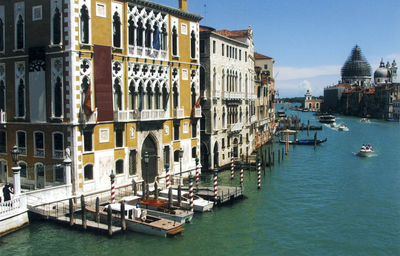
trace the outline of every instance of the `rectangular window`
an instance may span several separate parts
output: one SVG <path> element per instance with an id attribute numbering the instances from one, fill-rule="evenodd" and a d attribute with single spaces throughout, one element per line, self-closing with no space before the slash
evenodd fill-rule
<path id="1" fill-rule="evenodd" d="M 100 17 L 106 18 L 106 5 L 104 3 L 96 2 L 96 14 L 99 18 Z"/>
<path id="2" fill-rule="evenodd" d="M 227 57 L 230 57 L 230 50 L 228 44 L 226 47 Z"/>
<path id="3" fill-rule="evenodd" d="M 224 44 L 222 44 L 222 56 L 224 56 Z"/>
<path id="4" fill-rule="evenodd" d="M 216 42 L 217 41 L 213 40 L 213 54 L 217 53 L 216 52 Z"/>
<path id="5" fill-rule="evenodd" d="M 174 140 L 179 140 L 180 130 L 179 132 L 180 127 L 179 122 L 178 124 L 174 124 Z"/>
<path id="6" fill-rule="evenodd" d="M 93 134 L 92 130 L 86 130 L 83 132 L 84 140 L 84 152 L 89 152 L 93 151 Z"/>
<path id="7" fill-rule="evenodd" d="M 227 141 L 227 146 L 230 147 L 230 138 L 228 136 Z"/>
<path id="8" fill-rule="evenodd" d="M 165 146 L 164 149 L 164 161 L 165 165 L 167 162 L 169 165 L 170 161 L 170 150 L 169 146 Z"/>
<path id="9" fill-rule="evenodd" d="M 245 62 L 247 62 L 247 50 L 245 53 Z"/>
<path id="10" fill-rule="evenodd" d="M 123 147 L 123 130 L 119 129 L 117 129 L 115 133 L 116 138 L 115 139 L 115 146 L 118 147 Z"/>
<path id="11" fill-rule="evenodd" d="M 54 172 L 55 182 L 65 183 L 64 182 L 64 167 L 62 166 L 55 166 L 54 168 Z"/>
<path id="12" fill-rule="evenodd" d="M 20 149 L 21 155 L 27 155 L 26 146 L 26 133 L 23 131 L 18 131 L 17 134 L 17 144 L 19 151 Z"/>
<path id="13" fill-rule="evenodd" d="M 194 121 L 192 123 L 192 138 L 196 138 L 197 134 L 197 123 L 198 122 Z"/>
<path id="14" fill-rule="evenodd" d="M 4 130 L 0 131 L 0 153 L 6 153 L 6 131 L 2 131 Z"/>
<path id="15" fill-rule="evenodd" d="M 136 160 L 137 155 L 137 151 L 135 150 L 131 150 L 129 156 L 129 175 L 135 175 L 137 171 L 136 167 L 137 163 Z"/>
<path id="16" fill-rule="evenodd" d="M 264 69 L 268 69 L 268 64 L 265 64 L 264 67 Z"/>
<path id="17" fill-rule="evenodd" d="M 37 157 L 45 157 L 44 144 L 44 133 L 42 132 L 35 132 L 34 135 L 34 156 Z"/>
<path id="18" fill-rule="evenodd" d="M 241 50 L 239 48 L 239 59 L 241 62 Z"/>
<path id="19" fill-rule="evenodd" d="M 200 40 L 200 53 L 204 53 L 205 51 L 205 44 L 204 40 Z"/>
<path id="20" fill-rule="evenodd" d="M 222 138 L 222 148 L 225 148 L 225 140 L 226 139 Z"/>

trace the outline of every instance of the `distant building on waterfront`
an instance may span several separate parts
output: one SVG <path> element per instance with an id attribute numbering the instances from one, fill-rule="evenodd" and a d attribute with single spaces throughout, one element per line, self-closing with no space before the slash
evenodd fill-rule
<path id="1" fill-rule="evenodd" d="M 342 81 L 337 85 L 328 87 L 324 89 L 324 98 L 323 111 L 330 111 L 357 116 L 367 116 L 384 119 L 392 119 L 395 114 L 395 102 L 399 99 L 400 93 L 399 89 L 400 85 L 397 81 L 397 65 L 395 59 L 390 66 L 389 62 L 385 65 L 382 58 L 379 66 L 374 73 L 374 79 L 371 81 L 371 68 L 369 64 L 363 56 L 360 48 L 356 45 L 353 49 L 351 54 L 342 68 Z"/>
<path id="2" fill-rule="evenodd" d="M 73 190 L 80 194 L 110 188 L 110 172 L 116 173 L 116 185 L 130 184 L 132 180 L 154 182 L 157 178 L 165 175 L 164 167 L 167 162 L 173 173 L 178 174 L 182 163 L 185 177 L 195 166 L 195 159 L 200 153 L 200 71 L 199 26 L 200 16 L 187 11 L 187 0 L 179 0 L 179 9 L 165 6 L 151 1 L 137 0 L 100 1 L 90 0 L 51 0 L 21 1 L 11 0 L 0 3 L 0 51 L 0 121 L 2 125 L 0 132 L 0 182 L 11 179 L 11 150 L 16 143 L 21 153 L 20 159 L 22 187 L 37 189 L 66 184 L 63 163 L 67 146 L 71 149 Z M 149 164 L 144 162 L 145 151 L 149 156 Z"/>
<path id="3" fill-rule="evenodd" d="M 310 111 L 319 112 L 321 107 L 321 105 L 323 101 L 323 99 L 316 98 L 312 97 L 311 93 L 308 89 L 305 95 L 304 109 Z"/>

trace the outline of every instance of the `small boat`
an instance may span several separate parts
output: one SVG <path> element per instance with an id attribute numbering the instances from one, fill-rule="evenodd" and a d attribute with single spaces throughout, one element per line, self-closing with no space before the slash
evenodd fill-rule
<path id="1" fill-rule="evenodd" d="M 330 124 L 331 129 L 332 128 L 335 128 L 336 127 L 336 123 L 334 122 Z"/>
<path id="2" fill-rule="evenodd" d="M 297 140 L 293 142 L 294 141 L 289 141 L 289 144 L 300 145 L 314 145 L 314 143 L 319 144 L 323 143 L 327 141 L 327 138 L 326 138 L 322 140 L 318 140 L 318 138 L 315 142 L 314 139 L 297 139 Z M 280 140 L 280 143 L 286 143 L 286 141 L 284 140 Z"/>
<path id="3" fill-rule="evenodd" d="M 174 207 L 168 208 L 168 202 L 164 200 L 146 199 L 144 200 L 137 200 L 127 201 L 127 204 L 132 205 L 139 205 L 143 209 L 147 210 L 148 214 L 159 217 L 171 220 L 180 223 L 188 223 L 192 220 L 194 213 L 190 211 L 184 210 L 179 209 L 178 207 Z"/>
<path id="4" fill-rule="evenodd" d="M 182 227 L 183 224 L 162 218 L 150 215 L 147 210 L 132 205 L 126 204 L 125 207 L 125 218 L 127 230 L 129 230 L 137 232 L 151 235 L 155 235 L 164 237 L 176 235 L 180 233 L 184 230 Z M 109 205 L 99 207 L 100 221 L 102 223 L 107 223 L 108 211 L 108 207 L 111 207 L 114 220 L 120 222 L 121 214 L 120 204 L 107 204 Z M 95 207 L 87 206 L 86 209 L 89 213 L 93 214 L 97 213 Z"/>
<path id="5" fill-rule="evenodd" d="M 338 128 L 339 131 L 344 131 L 348 129 L 344 124 L 340 124 Z"/>
<path id="6" fill-rule="evenodd" d="M 336 121 L 336 117 L 333 115 L 323 115 L 319 116 L 319 122 L 324 123 L 334 123 Z"/>
<path id="7" fill-rule="evenodd" d="M 277 113 L 278 117 L 282 118 L 286 117 L 286 113 L 283 111 L 278 111 Z"/>
<path id="8" fill-rule="evenodd" d="M 374 152 L 371 145 L 367 144 L 369 145 L 363 145 L 360 150 L 358 154 L 359 156 L 363 157 L 367 157 L 373 154 Z"/>
<path id="9" fill-rule="evenodd" d="M 211 201 L 206 200 L 196 195 L 193 196 L 193 201 L 194 211 L 197 212 L 202 212 L 211 211 L 214 205 L 215 204 Z M 189 194 L 185 191 L 186 192 L 182 192 L 182 194 L 181 207 L 188 210 L 190 209 L 190 205 Z M 172 189 L 172 194 L 175 202 L 177 201 L 178 191 L 177 189 Z M 160 196 L 166 197 L 167 199 L 168 195 L 168 190 L 166 189 L 161 191 L 160 192 Z"/>
<path id="10" fill-rule="evenodd" d="M 370 120 L 367 118 L 363 118 L 359 121 L 361 122 L 370 123 Z"/>

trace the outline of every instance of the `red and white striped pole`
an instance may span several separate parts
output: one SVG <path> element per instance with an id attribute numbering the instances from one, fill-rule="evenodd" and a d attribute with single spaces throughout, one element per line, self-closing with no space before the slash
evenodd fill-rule
<path id="1" fill-rule="evenodd" d="M 196 188 L 198 191 L 199 187 L 200 179 L 199 162 L 199 158 L 197 156 L 195 160 L 196 162 Z"/>
<path id="2" fill-rule="evenodd" d="M 111 170 L 110 178 L 111 182 L 111 203 L 115 203 L 115 183 L 114 185 L 115 179 L 115 173 L 114 175 L 113 170 Z"/>
<path id="3" fill-rule="evenodd" d="M 234 161 L 233 151 L 232 150 L 231 165 L 231 179 L 234 179 L 234 170 L 235 166 Z"/>
<path id="4" fill-rule="evenodd" d="M 169 164 L 167 163 L 165 163 L 166 179 L 166 189 L 169 189 L 170 187 L 170 177 L 169 168 Z"/>
<path id="5" fill-rule="evenodd" d="M 189 175 L 189 191 L 190 207 L 190 211 L 194 212 L 194 208 L 193 191 L 193 177 L 191 172 Z"/>
<path id="6" fill-rule="evenodd" d="M 260 189 L 261 187 L 261 162 L 259 157 L 258 160 L 258 187 L 256 188 Z"/>
<path id="7" fill-rule="evenodd" d="M 243 187 L 243 181 L 244 175 L 243 166 L 243 162 L 241 162 L 241 166 L 240 177 L 240 186 Z"/>
<path id="8" fill-rule="evenodd" d="M 218 200 L 218 168 L 215 167 L 214 170 L 214 194 L 215 204 L 217 204 Z"/>

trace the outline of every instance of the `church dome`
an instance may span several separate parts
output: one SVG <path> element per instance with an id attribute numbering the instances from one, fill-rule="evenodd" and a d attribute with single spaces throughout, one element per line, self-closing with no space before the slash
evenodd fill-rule
<path id="1" fill-rule="evenodd" d="M 369 77 L 371 77 L 371 67 L 362 54 L 360 49 L 357 44 L 353 49 L 351 54 L 345 63 L 341 70 L 341 73 L 342 79 L 347 78 Z"/>
<path id="2" fill-rule="evenodd" d="M 385 65 L 383 61 L 384 60 L 381 60 L 379 68 L 374 72 L 374 78 L 388 78 L 389 76 L 389 71 L 387 67 L 385 67 Z"/>

